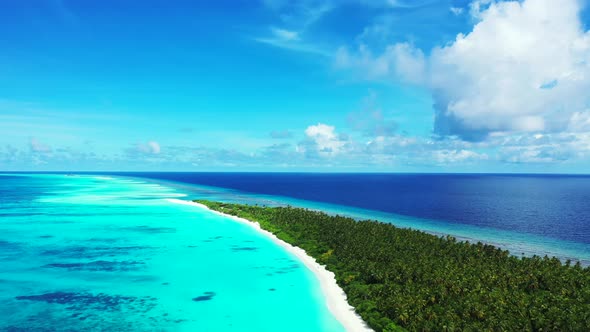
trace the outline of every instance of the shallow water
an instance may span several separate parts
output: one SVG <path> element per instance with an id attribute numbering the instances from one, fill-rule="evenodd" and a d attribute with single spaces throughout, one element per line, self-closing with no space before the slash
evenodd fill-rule
<path id="1" fill-rule="evenodd" d="M 139 331 L 344 331 L 327 309 L 318 283 L 313 274 L 290 254 L 250 227 L 196 207 L 169 203 L 166 199 L 184 197 L 183 190 L 140 180 L 94 176 L 37 175 L 2 175 L 0 182 L 0 330 L 14 330 Z"/>

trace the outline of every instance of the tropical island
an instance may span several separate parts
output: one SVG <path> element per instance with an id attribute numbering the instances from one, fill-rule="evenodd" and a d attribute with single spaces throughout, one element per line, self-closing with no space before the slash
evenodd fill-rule
<path id="1" fill-rule="evenodd" d="M 300 208 L 255 206 L 196 200 L 212 210 L 252 221 L 281 240 L 300 248 L 334 274 L 338 284 L 346 294 L 348 302 L 374 331 L 454 331 L 459 330 L 486 331 L 587 331 L 590 327 L 590 268 L 568 261 L 564 263 L 554 257 L 517 257 L 502 249 L 482 243 L 461 242 L 450 236 L 441 237 L 416 230 L 398 228 L 393 225 L 372 220 L 357 221 L 353 219 Z"/>

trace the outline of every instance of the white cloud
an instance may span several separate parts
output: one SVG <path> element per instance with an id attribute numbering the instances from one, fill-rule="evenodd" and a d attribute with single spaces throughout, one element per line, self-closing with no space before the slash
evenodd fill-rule
<path id="1" fill-rule="evenodd" d="M 341 136 L 336 134 L 334 126 L 319 123 L 316 125 L 311 125 L 304 131 L 309 143 L 311 142 L 316 151 L 322 155 L 334 155 L 339 153 L 345 144 L 345 140 L 343 140 Z M 300 144 L 297 149 L 301 152 L 310 152 L 309 149 L 310 144 Z"/>
<path id="2" fill-rule="evenodd" d="M 586 121 L 583 113 L 590 103 L 590 46 L 590 32 L 584 31 L 579 16 L 581 3 L 576 0 L 533 0 L 500 2 L 488 0 L 475 0 L 470 7 L 470 13 L 478 21 L 470 33 L 457 35 L 456 39 L 448 45 L 434 48 L 428 56 L 408 43 L 400 43 L 388 46 L 380 55 L 373 55 L 363 43 L 355 53 L 351 53 L 345 48 L 339 49 L 336 55 L 336 66 L 361 69 L 368 78 L 377 79 L 387 78 L 395 80 L 422 84 L 431 91 L 435 102 L 435 131 L 442 135 L 456 135 L 468 140 L 480 140 L 495 132 L 563 132 L 577 126 L 571 121 Z"/>
<path id="3" fill-rule="evenodd" d="M 431 72 L 430 87 L 433 91 L 438 106 L 437 117 L 443 126 L 439 128 L 445 133 L 462 135 L 464 131 L 479 131 L 486 133 L 497 131 L 515 132 L 540 131 L 565 131 L 571 114 L 584 108 L 590 100 L 590 96 L 586 93 L 590 87 L 590 35 L 583 31 L 578 15 L 580 10 L 577 0 L 527 0 L 523 2 L 492 2 L 486 9 L 477 12 L 480 21 L 468 35 L 459 34 L 454 42 L 448 46 L 434 49 L 430 58 Z M 480 8 L 481 1 L 471 8 Z"/>
<path id="4" fill-rule="evenodd" d="M 138 143 L 136 147 L 137 151 L 144 154 L 151 154 L 155 155 L 160 153 L 161 149 L 159 143 L 154 141 L 150 141 L 146 143 Z"/>

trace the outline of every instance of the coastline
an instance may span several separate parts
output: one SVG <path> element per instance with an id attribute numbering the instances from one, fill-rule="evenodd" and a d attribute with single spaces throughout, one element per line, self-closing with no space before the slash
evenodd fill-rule
<path id="1" fill-rule="evenodd" d="M 199 203 L 177 199 L 165 199 L 169 202 L 176 204 L 190 205 L 206 209 L 214 213 L 247 225 L 254 228 L 262 234 L 268 237 L 276 244 L 280 246 L 295 256 L 315 275 L 318 280 L 328 308 L 333 315 L 342 325 L 346 331 L 355 332 L 374 332 L 355 311 L 353 307 L 347 302 L 347 296 L 337 283 L 333 272 L 327 270 L 324 266 L 317 263 L 315 259 L 307 254 L 303 249 L 294 246 L 278 238 L 272 233 L 261 228 L 258 222 L 255 222 L 209 209 L 207 206 Z"/>

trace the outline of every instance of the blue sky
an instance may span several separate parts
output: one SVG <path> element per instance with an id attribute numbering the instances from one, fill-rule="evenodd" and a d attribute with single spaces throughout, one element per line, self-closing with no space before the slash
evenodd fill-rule
<path id="1" fill-rule="evenodd" d="M 533 0 L 515 1 L 471 0 L 389 0 L 133 1 L 30 0 L 1 2 L 0 13 L 0 170 L 322 171 L 403 172 L 532 172 L 587 173 L 590 165 L 590 23 L 586 1 Z"/>

